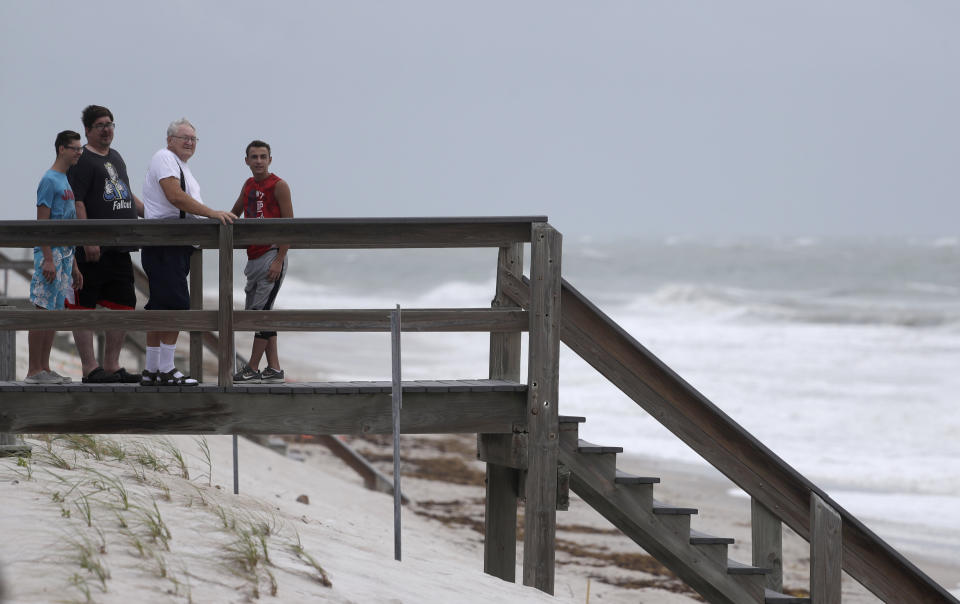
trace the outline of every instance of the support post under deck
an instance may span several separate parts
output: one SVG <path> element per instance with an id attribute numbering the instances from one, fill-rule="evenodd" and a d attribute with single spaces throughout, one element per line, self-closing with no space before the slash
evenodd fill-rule
<path id="1" fill-rule="evenodd" d="M 218 385 L 229 389 L 233 385 L 232 376 L 234 372 L 235 357 L 233 323 L 233 228 L 231 224 L 221 224 L 219 228 L 219 304 L 218 327 L 219 342 L 218 355 Z"/>
<path id="2" fill-rule="evenodd" d="M 532 223 L 529 321 L 528 402 L 527 412 L 528 428 L 528 467 L 525 485 L 525 516 L 523 583 L 550 594 L 554 592 L 557 467 L 559 444 L 558 403 L 558 365 L 560 334 L 561 259 L 562 239 L 560 234 L 547 223 Z"/>
<path id="3" fill-rule="evenodd" d="M 11 381 L 15 379 L 16 367 L 16 332 L 11 330 L 1 330 L 0 335 L 0 381 Z M 29 455 L 31 447 L 21 441 L 12 433 L 0 432 L 0 456 L 8 456 Z M 0 311 L 14 308 L 10 306 L 0 306 Z"/>
<path id="4" fill-rule="evenodd" d="M 518 494 L 519 470 L 493 463 L 486 463 L 485 531 L 484 546 L 484 572 L 513 583 L 516 576 L 517 503 Z M 490 345 L 489 378 L 519 382 L 521 365 L 521 332 L 490 332 Z M 511 274 L 518 278 L 523 272 L 523 243 L 517 243 L 499 249 L 495 299 L 491 302 L 493 308 L 515 306 L 503 292 L 505 274 Z M 478 448 L 482 436 L 478 434 Z"/>

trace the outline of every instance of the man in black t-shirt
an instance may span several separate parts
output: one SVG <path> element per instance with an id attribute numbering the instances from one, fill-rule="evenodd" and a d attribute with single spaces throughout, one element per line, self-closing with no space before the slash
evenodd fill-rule
<path id="1" fill-rule="evenodd" d="M 125 162 L 117 151 L 111 148 L 115 130 L 112 112 L 104 106 L 90 105 L 84 109 L 82 116 L 87 142 L 80 160 L 68 172 L 68 178 L 76 198 L 77 219 L 135 219 L 143 214 L 143 204 L 130 189 Z M 136 304 L 133 269 L 130 254 L 137 247 L 112 247 L 89 245 L 77 247 L 76 254 L 78 267 L 84 278 L 82 288 L 76 292 L 76 301 L 70 308 L 95 309 L 98 305 L 115 310 L 133 310 Z M 93 348 L 93 331 L 76 329 L 73 333 L 80 357 L 84 383 L 139 382 L 139 373 L 130 373 L 119 365 L 119 354 L 126 333 L 121 330 L 107 331 L 102 368 L 97 363 Z"/>

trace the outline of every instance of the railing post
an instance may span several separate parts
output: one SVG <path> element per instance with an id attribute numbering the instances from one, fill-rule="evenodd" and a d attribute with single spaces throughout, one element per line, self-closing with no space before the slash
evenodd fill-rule
<path id="1" fill-rule="evenodd" d="M 765 577 L 765 588 L 782 593 L 783 578 L 782 563 L 782 524 L 779 518 L 755 498 L 751 498 L 752 559 L 753 567 L 769 569 Z"/>
<path id="2" fill-rule="evenodd" d="M 519 470 L 492 463 L 486 463 L 485 529 L 484 546 L 484 572 L 513 583 L 516 575 L 517 503 L 519 479 Z M 491 332 L 490 340 L 489 378 L 519 382 L 521 366 L 521 333 Z M 517 243 L 499 249 L 495 297 L 491 305 L 495 308 L 514 306 L 504 292 L 505 283 L 504 278 L 509 273 L 519 278 L 523 271 L 523 243 Z M 484 436 L 478 435 L 478 441 Z"/>
<path id="3" fill-rule="evenodd" d="M 561 254 L 562 236 L 547 223 L 532 223 L 528 381 L 528 468 L 525 483 L 525 515 L 523 583 L 550 594 L 554 591 L 557 481 L 557 463 L 559 446 L 558 405 L 558 365 L 560 333 Z"/>
<path id="4" fill-rule="evenodd" d="M 202 310 L 203 306 L 203 257 L 202 250 L 197 249 L 192 253 L 190 264 L 190 310 Z M 191 331 L 189 343 L 190 375 L 199 381 L 203 382 L 203 332 Z"/>
<path id="5" fill-rule="evenodd" d="M 810 522 L 810 587 L 812 604 L 839 604 L 841 600 L 842 556 L 842 520 L 836 510 L 815 493 L 811 493 L 810 508 L 811 517 Z"/>
<path id="6" fill-rule="evenodd" d="M 16 330 L 0 330 L 0 381 L 14 381 L 16 377 Z M 14 434 L 0 432 L 0 457 L 7 456 L 29 455 L 31 447 L 23 442 L 18 440 Z M 11 306 L 0 306 L 0 312 L 15 308 Z"/>
<path id="7" fill-rule="evenodd" d="M 232 387 L 232 376 L 235 370 L 234 366 L 235 362 L 233 322 L 233 232 L 232 224 L 220 224 L 219 231 L 219 303 L 218 326 L 219 343 L 218 350 L 218 385 L 228 389 Z"/>
<path id="8" fill-rule="evenodd" d="M 233 233 L 232 224 L 224 224 L 220 223 L 218 234 L 219 269 L 218 356 L 218 385 L 228 390 L 232 389 L 232 375 L 234 371 L 235 358 L 233 330 Z M 232 439 L 233 451 L 233 473 L 234 483 L 233 488 L 234 494 L 239 494 L 239 473 L 238 436 L 235 432 Z"/>

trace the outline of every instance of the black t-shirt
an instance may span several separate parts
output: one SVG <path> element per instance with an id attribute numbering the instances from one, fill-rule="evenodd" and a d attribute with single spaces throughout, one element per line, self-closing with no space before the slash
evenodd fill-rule
<path id="1" fill-rule="evenodd" d="M 68 170 L 67 175 L 76 200 L 84 203 L 88 219 L 137 219 L 137 211 L 129 184 L 126 165 L 119 153 L 111 148 L 106 156 L 99 155 L 86 147 L 77 164 Z M 105 247 L 103 251 L 136 251 L 138 247 Z"/>

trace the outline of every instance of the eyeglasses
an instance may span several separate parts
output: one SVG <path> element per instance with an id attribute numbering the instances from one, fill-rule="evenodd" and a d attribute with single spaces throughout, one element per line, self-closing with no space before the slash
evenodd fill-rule
<path id="1" fill-rule="evenodd" d="M 83 147 L 78 145 L 74 146 L 75 145 L 68 145 L 70 146 L 65 146 L 65 148 L 73 151 L 82 153 L 84 148 Z"/>
<path id="2" fill-rule="evenodd" d="M 105 123 L 97 123 L 93 124 L 92 128 L 97 130 L 114 129 L 116 128 L 116 122 L 107 122 Z"/>
<path id="3" fill-rule="evenodd" d="M 171 137 L 183 140 L 185 142 L 191 142 L 195 144 L 199 141 L 199 138 L 194 136 L 171 135 Z"/>

